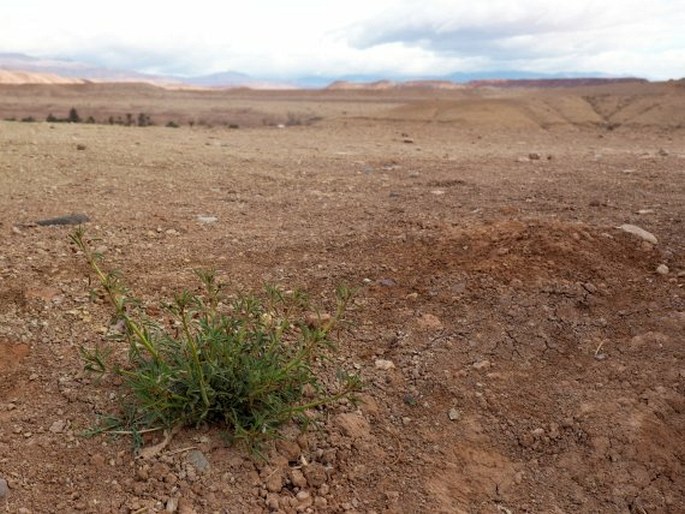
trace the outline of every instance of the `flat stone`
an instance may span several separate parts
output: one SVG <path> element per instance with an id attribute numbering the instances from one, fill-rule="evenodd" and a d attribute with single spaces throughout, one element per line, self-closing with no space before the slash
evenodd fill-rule
<path id="1" fill-rule="evenodd" d="M 196 468 L 198 472 L 203 473 L 207 471 L 210 467 L 210 463 L 201 451 L 197 450 L 191 450 L 187 456 L 187 460 L 192 466 Z"/>
<path id="2" fill-rule="evenodd" d="M 389 360 L 379 359 L 378 358 L 375 362 L 375 368 L 381 370 L 386 371 L 395 368 L 395 366 L 393 362 Z"/>
<path id="3" fill-rule="evenodd" d="M 367 438 L 370 434 L 370 426 L 368 421 L 360 415 L 355 413 L 344 413 L 338 415 L 336 419 L 337 423 L 343 434 L 354 439 L 362 439 Z"/>
<path id="4" fill-rule="evenodd" d="M 660 264 L 656 269 L 656 272 L 661 275 L 666 275 L 668 274 L 670 270 L 668 266 L 664 264 Z"/>
<path id="5" fill-rule="evenodd" d="M 65 225 L 77 225 L 91 221 L 87 215 L 83 214 L 71 214 L 67 215 L 35 221 L 36 225 L 42 226 Z"/>
<path id="6" fill-rule="evenodd" d="M 473 364 L 472 367 L 477 370 L 482 370 L 489 369 L 491 366 L 491 362 L 488 360 L 482 360 Z"/>
<path id="7" fill-rule="evenodd" d="M 460 412 L 455 408 L 451 408 L 448 414 L 448 418 L 452 421 L 457 421 L 461 417 Z"/>
<path id="8" fill-rule="evenodd" d="M 619 229 L 632 234 L 652 244 L 658 244 L 658 239 L 651 233 L 638 226 L 630 224 L 624 224 L 618 227 Z"/>
<path id="9" fill-rule="evenodd" d="M 3 498 L 8 495 L 9 489 L 6 479 L 0 478 L 0 498 Z"/>

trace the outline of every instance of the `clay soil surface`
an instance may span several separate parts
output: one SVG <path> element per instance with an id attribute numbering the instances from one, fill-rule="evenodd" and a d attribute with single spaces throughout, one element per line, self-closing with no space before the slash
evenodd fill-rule
<path id="1" fill-rule="evenodd" d="M 672 84 L 560 91 L 411 92 L 161 93 L 147 87 L 98 90 L 68 86 L 4 87 L 0 92 L 0 111 L 14 117 L 64 114 L 74 105 L 83 117 L 144 111 L 157 120 L 211 118 L 212 127 L 146 128 L 80 124 L 0 122 L 0 478 L 8 482 L 0 513 L 259 513 L 263 512 L 380 513 L 685 513 L 685 124 L 683 87 Z M 255 461 L 243 448 L 228 445 L 220 427 L 202 427 L 180 431 L 162 453 L 148 460 L 135 458 L 129 437 L 84 437 L 83 432 L 116 406 L 117 386 L 110 380 L 96 381 L 84 371 L 78 348 L 103 341 L 111 320 L 109 308 L 92 295 L 88 269 L 68 244 L 69 226 L 32 226 L 34 221 L 72 213 L 87 214 L 86 229 L 113 268 L 121 270 L 134 292 L 149 306 L 181 289 L 196 287 L 193 269 L 214 268 L 231 289 L 258 289 L 264 281 L 303 289 L 325 306 L 341 281 L 359 287 L 333 362 L 362 376 L 364 387 L 359 404 L 343 403 L 315 412 L 320 425 L 303 434 L 285 426 L 284 441 L 266 449 L 270 461 Z M 657 237 L 656 245 L 616 227 L 635 224 Z"/>

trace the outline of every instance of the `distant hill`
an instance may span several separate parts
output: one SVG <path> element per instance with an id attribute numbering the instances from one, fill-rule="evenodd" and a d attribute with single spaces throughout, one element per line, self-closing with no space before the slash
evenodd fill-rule
<path id="1" fill-rule="evenodd" d="M 50 73 L 40 73 L 21 71 L 11 71 L 0 69 L 0 84 L 13 84 L 17 85 L 24 84 L 81 84 L 85 82 L 84 80 L 80 79 L 65 77 Z"/>
<path id="2" fill-rule="evenodd" d="M 555 88 L 585 86 L 593 86 L 624 83 L 647 83 L 647 80 L 638 78 L 568 78 L 564 79 L 558 78 L 546 78 L 542 79 L 500 79 L 476 80 L 465 83 L 459 83 L 443 80 L 414 80 L 401 82 L 385 81 L 378 81 L 366 83 L 340 81 L 336 81 L 329 85 L 326 89 L 335 90 L 420 89 L 457 89 L 491 87 L 496 88 Z"/>
<path id="3" fill-rule="evenodd" d="M 624 83 L 648 83 L 646 79 L 630 77 L 618 78 L 597 78 L 589 77 L 587 78 L 549 79 L 509 79 L 487 80 L 476 80 L 468 82 L 468 86 L 473 87 L 521 88 L 554 88 L 565 87 L 588 86 L 593 86 Z"/>
<path id="4" fill-rule="evenodd" d="M 139 82 L 170 88 L 210 88 L 214 89 L 246 87 L 256 89 L 324 88 L 333 90 L 392 89 L 410 88 L 415 89 L 461 89 L 465 84 L 471 87 L 496 87 L 500 88 L 523 87 L 564 87 L 578 85 L 594 85 L 630 81 L 644 81 L 637 78 L 616 78 L 593 74 L 589 77 L 572 72 L 561 75 L 541 74 L 515 70 L 475 72 L 457 72 L 441 76 L 419 78 L 408 76 L 380 77 L 376 75 L 349 75 L 340 77 L 319 75 L 289 78 L 255 77 L 234 70 L 198 76 L 184 77 L 148 74 L 127 70 L 112 69 L 66 59 L 40 58 L 14 53 L 0 53 L 0 83 L 19 84 L 23 83 L 46 84 L 63 84 L 89 82 Z"/>

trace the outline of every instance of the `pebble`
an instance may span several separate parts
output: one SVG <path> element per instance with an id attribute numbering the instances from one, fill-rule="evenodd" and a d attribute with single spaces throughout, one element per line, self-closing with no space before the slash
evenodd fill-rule
<path id="1" fill-rule="evenodd" d="M 618 227 L 619 229 L 632 234 L 652 244 L 657 244 L 658 242 L 657 238 L 651 233 L 638 226 L 630 224 L 624 224 Z"/>
<path id="2" fill-rule="evenodd" d="M 6 480 L 2 478 L 0 478 L 0 498 L 6 497 L 9 491 L 8 485 Z"/>
<path id="3" fill-rule="evenodd" d="M 492 366 L 489 360 L 482 360 L 473 364 L 472 367 L 477 370 L 483 370 L 488 369 Z"/>
<path id="4" fill-rule="evenodd" d="M 291 469 L 291 481 L 294 487 L 305 488 L 307 485 L 307 481 L 304 475 L 301 470 L 297 469 Z"/>
<path id="5" fill-rule="evenodd" d="M 197 450 L 193 450 L 188 453 L 187 457 L 187 461 L 194 467 L 195 467 L 198 472 L 203 473 L 207 471 L 210 467 L 210 463 L 201 451 Z"/>
<path id="6" fill-rule="evenodd" d="M 381 370 L 385 371 L 396 368 L 393 362 L 389 360 L 379 359 L 378 358 L 375 362 L 375 368 Z"/>
<path id="7" fill-rule="evenodd" d="M 448 416 L 451 421 L 455 421 L 459 420 L 460 416 L 460 412 L 455 408 L 453 408 L 449 410 Z"/>
<path id="8" fill-rule="evenodd" d="M 304 475 L 308 483 L 312 487 L 320 487 L 326 482 L 327 478 L 326 468 L 319 463 L 314 462 L 307 466 L 303 468 Z"/>
<path id="9" fill-rule="evenodd" d="M 296 497 L 299 504 L 303 507 L 308 507 L 312 505 L 313 504 L 313 500 L 310 493 L 307 491 L 301 491 L 297 493 Z"/>
<path id="10" fill-rule="evenodd" d="M 167 501 L 166 503 L 165 510 L 166 512 L 173 513 L 177 512 L 178 508 L 178 498 L 174 497 L 170 497 Z"/>
<path id="11" fill-rule="evenodd" d="M 434 315 L 429 313 L 425 313 L 418 319 L 418 323 L 420 328 L 428 330 L 439 330 L 443 328 L 443 325 L 441 321 L 438 317 Z"/>
<path id="12" fill-rule="evenodd" d="M 281 472 L 277 470 L 271 474 L 266 480 L 265 484 L 268 491 L 274 493 L 278 492 L 282 489 L 283 485 L 283 478 Z"/>
<path id="13" fill-rule="evenodd" d="M 218 222 L 218 218 L 214 216 L 208 216 L 198 215 L 197 217 L 197 221 L 203 224 L 210 224 Z"/>
<path id="14" fill-rule="evenodd" d="M 664 264 L 660 264 L 656 269 L 656 272 L 661 275 L 667 275 L 669 272 L 670 271 L 668 266 Z"/>
<path id="15" fill-rule="evenodd" d="M 541 155 L 540 154 L 535 152 L 531 152 L 530 154 L 529 152 L 528 159 L 531 160 L 539 160 L 541 159 Z"/>
<path id="16" fill-rule="evenodd" d="M 67 423 L 63 420 L 56 420 L 58 421 L 53 422 L 49 428 L 49 431 L 53 433 L 58 433 L 56 434 L 63 432 L 64 429 Z"/>
<path id="17" fill-rule="evenodd" d="M 273 493 L 267 493 L 265 501 L 268 508 L 274 511 L 278 510 L 280 506 L 279 503 L 279 497 L 277 494 Z"/>

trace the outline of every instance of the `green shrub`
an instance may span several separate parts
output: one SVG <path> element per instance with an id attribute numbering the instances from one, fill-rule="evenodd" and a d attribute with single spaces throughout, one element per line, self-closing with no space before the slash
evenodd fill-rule
<path id="1" fill-rule="evenodd" d="M 150 319 L 125 287 L 117 274 L 103 271 L 100 256 L 93 251 L 80 228 L 71 237 L 73 243 L 81 251 L 114 309 L 116 318 L 123 327 L 121 337 L 127 344 L 127 357 L 117 356 L 115 343 L 82 351 L 88 370 L 103 374 L 112 373 L 122 382 L 121 411 L 98 430 L 103 431 L 125 428 L 136 436 L 147 429 L 218 424 L 227 428 L 232 438 L 245 441 L 253 447 L 262 439 L 274 436 L 279 425 L 292 420 L 307 422 L 307 411 L 352 395 L 361 386 L 358 377 L 338 373 L 339 382 L 333 391 L 325 389 L 313 371 L 313 365 L 332 349 L 331 334 L 341 320 L 352 293 L 346 286 L 338 288 L 334 316 L 314 316 L 305 294 L 294 292 L 286 293 L 268 285 L 262 295 L 244 294 L 229 300 L 211 272 L 197 272 L 205 290 L 199 295 L 184 290 L 163 308 L 174 322 L 164 324 Z"/>

